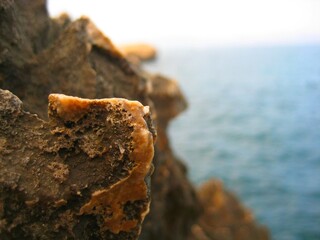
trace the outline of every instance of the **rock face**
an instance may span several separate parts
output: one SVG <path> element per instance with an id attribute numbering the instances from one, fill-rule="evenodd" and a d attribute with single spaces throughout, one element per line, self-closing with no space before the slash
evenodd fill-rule
<path id="1" fill-rule="evenodd" d="M 197 198 L 196 193 L 194 188 L 186 177 L 187 169 L 177 157 L 173 153 L 170 146 L 170 142 L 167 135 L 167 127 L 170 120 L 176 116 L 188 106 L 176 82 L 164 77 L 160 75 L 143 74 L 151 81 L 151 88 L 150 97 L 154 103 L 157 115 L 157 143 L 155 147 L 155 155 L 154 160 L 155 170 L 152 179 L 152 201 L 149 215 L 147 216 L 143 226 L 143 230 L 140 239 L 186 239 L 190 231 L 191 227 L 196 221 L 200 213 L 201 207 L 200 203 Z"/>
<path id="2" fill-rule="evenodd" d="M 9 92 L 0 90 L 0 129 L 1 143 L 0 194 L 1 215 L 0 233 L 1 239 L 65 239 L 70 237 L 80 239 L 110 239 L 115 237 L 119 239 L 136 239 L 140 232 L 141 222 L 149 210 L 150 195 L 145 180 L 150 174 L 151 164 L 153 156 L 153 137 L 148 127 L 149 110 L 137 102 L 120 99 L 87 100 L 55 94 L 49 96 L 49 122 L 45 122 L 34 115 L 23 111 L 22 104 L 20 100 Z"/>
<path id="3" fill-rule="evenodd" d="M 224 197 L 222 205 L 210 200 L 223 190 L 211 185 L 197 192 L 187 178 L 187 169 L 172 151 L 166 131 L 170 120 L 186 108 L 187 104 L 176 82 L 161 75 L 149 74 L 142 70 L 139 64 L 143 57 L 136 61 L 131 56 L 135 54 L 126 52 L 127 58 L 85 17 L 72 22 L 66 14 L 52 20 L 48 16 L 44 0 L 35 0 L 28 2 L 21 0 L 0 0 L 0 87 L 11 92 L 0 90 L 0 165 L 0 239 L 137 239 L 140 233 L 139 239 L 206 239 L 215 239 L 222 226 L 217 219 L 231 218 L 234 223 L 232 229 L 240 229 L 243 222 L 248 223 L 244 218 L 232 211 L 244 211 L 238 200 L 230 201 L 230 197 Z M 149 184 L 153 144 L 156 134 L 152 122 L 156 125 L 157 137 L 153 159 L 154 171 Z M 251 219 L 249 231 L 266 232 Z M 228 211 L 217 210 L 214 216 L 210 209 L 225 205 Z M 257 234 L 255 239 L 266 239 L 263 234 Z M 60 94 L 75 96 L 88 99 L 69 97 Z M 150 113 L 143 105 L 150 106 Z M 236 239 L 236 234 L 227 239 Z M 49 114 L 47 101 L 49 93 Z M 147 215 L 151 198 L 150 211 Z"/>

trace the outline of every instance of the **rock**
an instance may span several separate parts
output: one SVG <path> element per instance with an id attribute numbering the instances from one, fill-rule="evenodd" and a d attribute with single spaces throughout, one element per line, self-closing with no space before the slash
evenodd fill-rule
<path id="1" fill-rule="evenodd" d="M 2 87 L 10 90 L 16 94 L 24 103 L 27 110 L 36 113 L 43 118 L 46 118 L 46 99 L 48 95 L 53 92 L 58 92 L 70 95 L 88 98 L 118 97 L 135 100 L 139 100 L 144 104 L 149 105 L 145 93 L 145 81 L 131 69 L 127 61 L 113 45 L 109 39 L 103 36 L 87 18 L 81 18 L 62 29 L 58 38 L 47 48 L 40 53 L 25 61 L 23 67 L 24 71 L 29 73 L 27 75 L 9 76 L 4 74 Z M 15 65 L 11 67 L 13 72 L 18 71 L 18 66 Z M 25 53 L 21 51 L 22 56 Z"/>
<path id="2" fill-rule="evenodd" d="M 214 239 L 210 234 L 212 228 L 205 228 L 201 219 L 216 219 L 208 213 L 208 205 L 187 178 L 187 169 L 172 151 L 167 133 L 167 127 L 171 120 L 187 107 L 187 103 L 176 82 L 162 75 L 148 73 L 142 70 L 139 62 L 156 55 L 154 49 L 145 55 L 132 51 L 118 50 L 109 39 L 102 34 L 88 18 L 81 18 L 73 22 L 66 14 L 54 19 L 49 19 L 44 0 L 35 0 L 28 4 L 23 0 L 0 0 L 0 88 L 10 91 L 0 91 L 0 165 L 0 239 L 138 239 L 144 217 L 140 239 L 206 239 Z M 156 135 L 152 122 L 156 124 L 157 136 L 153 161 L 154 171 L 149 184 L 152 143 Z M 233 208 L 234 201 L 227 201 L 225 214 L 238 221 L 233 215 L 239 208 Z M 87 100 L 54 94 L 49 96 L 49 118 L 48 113 L 48 94 L 61 93 L 88 99 L 121 98 L 126 99 Z M 150 214 L 147 215 L 151 192 Z M 143 105 L 150 106 L 150 115 Z M 235 223 L 236 230 L 241 225 Z"/>
<path id="3" fill-rule="evenodd" d="M 158 123 L 162 125 L 165 128 L 171 120 L 177 116 L 187 108 L 187 102 L 182 92 L 181 91 L 177 81 L 174 80 L 160 74 L 148 74 L 148 78 L 151 83 L 151 89 L 149 93 L 150 98 L 154 102 L 157 114 Z"/>
<path id="4" fill-rule="evenodd" d="M 7 0 L 0 0 L 0 8 L 1 16 L 0 14 L 1 26 L 0 32 L 1 40 L 1 63 L 5 64 L 9 67 L 11 64 L 19 66 L 34 54 L 40 51 L 46 47 L 50 41 L 48 36 L 50 35 L 47 31 L 50 25 L 51 20 L 48 16 L 44 0 L 35 0 L 31 2 Z"/>
<path id="5" fill-rule="evenodd" d="M 149 210 L 150 196 L 147 184 L 151 169 L 151 162 L 153 158 L 153 143 L 154 137 L 148 128 L 148 124 L 150 116 L 148 108 L 142 106 L 139 102 L 120 99 L 89 100 L 55 94 L 49 96 L 49 122 L 45 122 L 34 115 L 23 111 L 22 102 L 8 91 L 0 90 L 0 132 L 2 149 L 0 153 L 0 202 L 1 210 L 0 239 L 64 239 L 68 238 L 83 239 L 90 239 L 94 238 L 103 239 L 136 239 L 140 232 L 142 221 Z"/>
<path id="6" fill-rule="evenodd" d="M 32 53 L 30 58 L 26 58 L 23 65 L 23 70 L 28 70 L 23 74 L 12 77 L 7 77 L 2 80 L 5 88 L 11 90 L 22 99 L 27 110 L 37 114 L 44 119 L 46 118 L 46 96 L 52 92 L 58 92 L 66 94 L 89 98 L 114 97 L 122 97 L 139 101 L 146 105 L 150 105 L 153 113 L 153 118 L 156 118 L 155 109 L 150 96 L 153 96 L 159 109 L 158 130 L 161 134 L 159 135 L 154 162 L 156 167 L 152 183 L 154 204 L 150 207 L 154 213 L 150 216 L 152 227 L 145 230 L 143 235 L 163 237 L 171 235 L 183 238 L 190 232 L 189 227 L 193 223 L 199 208 L 195 195 L 195 191 L 186 176 L 186 168 L 176 158 L 171 151 L 166 133 L 167 122 L 182 109 L 175 109 L 175 104 L 185 105 L 185 101 L 180 93 L 176 83 L 164 77 L 156 76 L 150 78 L 143 75 L 132 66 L 113 45 L 110 40 L 102 35 L 88 19 L 82 18 L 73 22 L 69 22 L 67 17 L 64 15 L 58 19 L 53 20 L 48 26 L 48 32 L 53 32 L 50 44 L 39 53 Z M 171 112 L 161 113 L 167 104 Z M 173 89 L 170 97 L 166 92 L 166 88 Z M 174 234 L 170 234 L 170 228 L 176 227 Z M 13 72 L 17 71 L 17 66 L 13 65 Z M 160 102 L 169 96 L 166 102 Z M 179 220 L 173 224 L 173 219 Z M 149 219 L 145 225 L 150 225 Z M 18 19 L 15 24 L 19 25 Z M 175 96 L 176 92 L 180 94 Z M 169 209 L 174 209 L 174 212 Z"/>
<path id="7" fill-rule="evenodd" d="M 142 43 L 137 43 L 135 44 L 120 45 L 119 48 L 120 50 L 127 58 L 136 59 L 137 62 L 144 61 L 154 60 L 156 57 L 157 53 L 155 47 L 152 46 L 148 44 Z"/>
<path id="8" fill-rule="evenodd" d="M 138 100 L 145 105 L 151 105 L 147 98 L 145 91 L 146 83 L 144 79 L 133 71 L 128 62 L 114 46 L 111 41 L 100 32 L 89 19 L 84 17 L 72 22 L 65 14 L 55 19 L 50 19 L 46 10 L 45 1 L 41 0 L 36 0 L 26 6 L 26 2 L 22 0 L 0 0 L 0 19 L 3 26 L 0 30 L 0 87 L 11 91 L 19 97 L 24 103 L 26 110 L 37 114 L 42 118 L 46 118 L 47 96 L 54 91 L 74 96 L 89 98 L 119 97 L 134 100 Z"/>
<path id="9" fill-rule="evenodd" d="M 192 232 L 188 239 L 191 240 L 204 240 L 209 239 L 230 240 L 228 239 L 237 240 L 265 240 L 269 239 L 269 234 L 266 228 L 257 224 L 251 212 L 242 205 L 236 196 L 225 189 L 220 181 L 212 179 L 201 186 L 198 190 L 198 194 L 200 202 L 204 209 L 202 214 L 196 224 L 192 225 Z"/>
<path id="10" fill-rule="evenodd" d="M 148 89 L 148 94 L 153 102 L 156 111 L 157 141 L 154 162 L 155 166 L 155 170 L 152 176 L 152 199 L 150 212 L 143 224 L 143 229 L 140 239 L 181 239 L 200 240 L 227 239 L 252 240 L 250 239 L 262 240 L 269 239 L 269 234 L 267 228 L 258 224 L 254 221 L 253 216 L 249 210 L 245 208 L 235 196 L 224 188 L 221 182 L 214 180 L 209 181 L 198 189 L 193 186 L 187 178 L 187 170 L 185 166 L 175 155 L 170 146 L 170 141 L 167 135 L 167 127 L 171 120 L 187 108 L 187 102 L 176 81 L 160 74 L 151 74 L 144 71 L 139 64 L 133 62 L 135 70 L 149 80 L 151 85 Z"/>
<path id="11" fill-rule="evenodd" d="M 191 227 L 196 221 L 200 214 L 201 206 L 197 198 L 195 190 L 187 177 L 187 170 L 183 163 L 176 157 L 171 149 L 169 139 L 167 135 L 167 128 L 169 121 L 186 108 L 187 103 L 176 82 L 161 75 L 153 75 L 144 73 L 144 76 L 148 78 L 152 85 L 149 95 L 153 102 L 157 114 L 156 118 L 157 134 L 157 143 L 155 147 L 155 155 L 154 160 L 155 170 L 152 176 L 152 183 L 151 187 L 152 197 L 150 212 L 143 225 L 143 230 L 140 239 L 167 239 L 184 240 L 190 233 Z"/>
<path id="12" fill-rule="evenodd" d="M 30 238 L 53 239 L 67 238 L 86 239 L 136 239 L 140 233 L 141 223 L 148 211 L 150 190 L 144 182 L 143 174 L 148 182 L 148 176 L 150 157 L 148 148 L 140 151 L 142 147 L 148 147 L 140 140 L 137 150 L 124 146 L 126 139 L 125 125 L 111 117 L 107 119 L 110 125 L 117 124 L 117 131 L 104 133 L 105 129 L 101 127 L 99 122 L 91 117 L 91 125 L 81 126 L 78 121 L 73 122 L 78 115 L 79 108 L 68 112 L 64 128 L 59 127 L 53 130 L 57 142 L 62 141 L 65 146 L 57 147 L 45 122 L 34 115 L 23 113 L 20 127 L 15 125 L 16 129 L 11 131 L 18 135 L 26 134 L 33 136 L 21 140 L 15 149 L 25 149 L 13 165 L 26 164 L 26 168 L 34 166 L 35 158 L 41 155 L 41 164 L 47 163 L 45 173 L 41 173 L 43 167 L 17 174 L 15 168 L 9 179 L 12 184 L 11 188 L 25 190 L 16 183 L 21 177 L 28 178 L 27 182 L 38 184 L 42 182 L 33 173 L 49 180 L 43 181 L 40 196 L 35 193 L 33 198 L 25 200 L 25 196 L 19 192 L 0 194 L 10 202 L 10 198 L 15 198 L 15 204 L 20 206 L 13 212 L 3 199 L 0 205 L 1 239 L 14 239 L 26 236 L 36 236 Z M 45 1 L 34 1 L 30 8 L 26 8 L 28 17 L 22 19 L 20 13 L 25 3 L 18 1 L 0 1 L 2 28 L 0 42 L 1 53 L 0 58 L 0 84 L 3 88 L 11 90 L 23 101 L 24 109 L 36 114 L 43 119 L 47 119 L 47 95 L 56 92 L 90 98 L 120 97 L 135 100 L 152 105 L 146 93 L 146 80 L 134 72 L 129 63 L 105 36 L 86 18 L 82 18 L 72 23 L 65 14 L 56 19 L 50 20 L 45 9 Z M 0 150 L 9 153 L 14 144 L 5 137 L 8 132 L 0 132 Z M 26 24 L 44 22 L 43 31 L 32 34 L 25 34 Z M 138 162 L 128 161 L 128 151 L 132 151 L 132 156 L 139 154 L 139 160 L 144 161 L 143 166 L 134 171 Z M 102 146 L 93 140 L 98 137 L 92 131 L 96 127 L 96 133 L 108 140 L 109 147 Z M 106 153 L 121 160 L 102 165 L 102 159 Z M 13 41 L 19 41 L 21 48 L 11 43 L 11 39 L 4 37 L 14 28 L 19 30 L 12 37 Z M 62 124 L 59 114 L 50 111 L 50 126 L 57 121 Z M 148 129 L 155 135 L 150 116 L 144 112 Z M 76 131 L 71 131 L 74 127 L 89 133 L 84 136 L 74 136 Z M 35 43 L 32 38 L 35 34 L 41 42 L 36 48 L 27 46 Z M 1 173 L 1 187 L 7 186 L 6 175 Z M 25 152 L 29 145 L 23 146 L 26 142 L 32 141 L 37 138 L 29 151 Z M 74 163 L 71 168 L 63 161 L 71 157 Z M 120 107 L 117 113 L 119 118 L 125 114 L 125 109 Z M 26 213 L 21 210 L 26 204 L 32 207 Z M 139 120 L 138 116 L 131 115 L 132 124 Z M 42 135 L 35 130 L 45 128 L 47 133 Z M 40 215 L 32 216 L 27 215 L 30 210 Z M 85 157 L 99 161 L 85 161 Z M 17 121 L 11 115 L 9 121 Z M 6 162 L 12 168 L 12 161 Z M 96 117 L 103 120 L 99 113 Z M 72 106 L 77 106 L 74 100 Z M 49 153 L 47 149 L 51 146 Z"/>

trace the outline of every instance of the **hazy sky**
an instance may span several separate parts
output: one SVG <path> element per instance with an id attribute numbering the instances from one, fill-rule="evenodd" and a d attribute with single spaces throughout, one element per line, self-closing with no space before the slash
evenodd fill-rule
<path id="1" fill-rule="evenodd" d="M 320 43 L 320 0 L 160 0 L 116 0 L 112 1 L 92 0 L 48 0 L 48 7 L 50 14 L 54 16 L 64 11 L 70 14 L 74 18 L 84 15 L 89 16 L 100 29 L 116 43 L 144 41 L 156 44 L 177 44 L 187 45 L 192 44 L 198 46 L 209 45 L 267 44 L 282 43 Z"/>

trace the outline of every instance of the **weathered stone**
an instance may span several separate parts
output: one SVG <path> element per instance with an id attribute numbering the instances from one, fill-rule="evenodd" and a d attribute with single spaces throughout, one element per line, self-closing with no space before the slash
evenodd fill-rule
<path id="1" fill-rule="evenodd" d="M 197 198 L 195 190 L 187 177 L 187 170 L 183 163 L 175 156 L 170 146 L 170 141 L 167 135 L 167 129 L 169 121 L 175 117 L 186 108 L 187 103 L 183 95 L 175 81 L 161 75 L 153 75 L 140 71 L 150 82 L 149 95 L 153 102 L 156 111 L 157 143 L 155 147 L 155 155 L 154 160 L 155 170 L 152 176 L 152 199 L 150 213 L 146 218 L 140 239 L 167 239 L 184 240 L 190 233 L 192 225 L 196 222 L 197 218 L 200 214 L 201 206 Z"/>
<path id="2" fill-rule="evenodd" d="M 68 238 L 85 239 L 97 238 L 102 239 L 136 239 L 139 235 L 142 221 L 149 210 L 150 195 L 147 184 L 151 169 L 151 163 L 153 156 L 153 145 L 154 137 L 148 129 L 149 110 L 138 102 L 118 99 L 89 100 L 53 94 L 49 96 L 49 122 L 45 122 L 33 115 L 22 110 L 21 101 L 9 92 L 0 90 L 0 133 L 2 145 L 0 166 L 0 211 L 0 239 L 64 239 Z"/>
<path id="3" fill-rule="evenodd" d="M 256 223 L 252 214 L 248 209 L 243 206 L 235 195 L 230 192 L 225 190 L 222 183 L 220 181 L 212 179 L 201 186 L 198 190 L 198 194 L 200 202 L 204 209 L 204 210 L 197 223 L 192 226 L 192 232 L 188 239 L 193 240 L 219 239 L 220 240 L 265 240 L 269 239 L 269 235 L 268 231 L 265 227 L 261 226 Z"/>
<path id="4" fill-rule="evenodd" d="M 140 231 L 141 223 L 147 212 L 150 198 L 150 189 L 147 185 L 149 171 L 151 135 L 155 136 L 150 117 L 156 122 L 158 135 L 153 162 L 155 167 L 151 185 L 152 200 L 149 213 L 146 217 L 140 239 L 186 239 L 191 236 L 197 239 L 216 239 L 211 234 L 213 227 L 204 227 L 201 219 L 208 219 L 208 224 L 216 221 L 201 193 L 197 193 L 187 177 L 187 170 L 183 163 L 173 154 L 167 134 L 169 121 L 186 108 L 187 104 L 176 82 L 161 75 L 152 75 L 141 70 L 140 61 L 147 58 L 131 51 L 121 52 L 86 17 L 73 21 L 65 14 L 55 19 L 49 19 L 44 0 L 34 0 L 30 2 L 23 0 L 0 0 L 0 87 L 14 93 L 17 97 L 6 91 L 1 91 L 0 114 L 1 123 L 0 128 L 0 239 L 136 239 Z M 47 118 L 47 96 L 52 93 L 61 93 L 86 98 L 124 98 L 138 101 L 151 107 L 151 117 L 139 103 L 122 100 L 83 100 L 51 94 L 49 108 L 49 122 Z M 225 214 L 236 221 L 233 211 L 238 211 L 237 207 L 233 208 L 234 201 L 227 201 Z M 138 131 L 144 141 L 138 141 L 134 136 Z M 243 225 L 234 224 L 235 232 Z M 219 229 L 221 237 L 227 231 Z M 208 190 L 208 198 L 215 194 Z M 134 139 L 136 146 L 130 146 Z"/>
<path id="5" fill-rule="evenodd" d="M 149 74 L 149 78 L 152 87 L 149 95 L 153 102 L 154 102 L 157 113 L 158 122 L 161 124 L 166 125 L 174 118 L 177 116 L 187 108 L 187 102 L 182 92 L 181 91 L 177 81 L 174 80 L 159 74 L 155 74 L 153 75 Z"/>
<path id="6" fill-rule="evenodd" d="M 11 1 L 7 0 L 2 0 L 0 7 L 1 14 L 0 19 L 3 26 L 0 31 L 0 87 L 14 92 L 24 103 L 26 110 L 38 114 L 42 119 L 46 118 L 47 95 L 54 92 L 75 96 L 87 98 L 119 97 L 134 100 L 138 100 L 145 105 L 152 105 L 146 95 L 146 81 L 131 68 L 128 62 L 114 46 L 111 41 L 100 32 L 89 19 L 84 17 L 72 23 L 66 14 L 50 21 L 45 6 L 45 1 L 35 0 L 30 6 L 26 7 L 26 2 L 22 0 Z M 34 29 L 30 26 L 34 23 Z M 37 42 L 33 38 L 37 36 Z M 37 44 L 33 48 L 32 44 Z"/>

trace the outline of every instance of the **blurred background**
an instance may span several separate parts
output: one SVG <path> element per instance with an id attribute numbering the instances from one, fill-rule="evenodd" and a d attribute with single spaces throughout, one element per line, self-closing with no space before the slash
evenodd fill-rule
<path id="1" fill-rule="evenodd" d="M 197 185 L 213 176 L 222 179 L 227 187 L 239 195 L 244 203 L 253 210 L 258 220 L 270 228 L 273 240 L 301 240 L 320 239 L 320 0 L 244 0 L 240 1 L 232 0 L 219 1 L 191 0 L 184 1 L 174 0 L 150 1 L 144 0 L 92 1 L 49 0 L 48 9 L 52 17 L 66 11 L 73 19 L 85 14 L 116 44 L 136 42 L 149 42 L 158 49 L 158 60 L 145 64 L 146 69 L 155 72 L 160 72 L 177 79 L 189 103 L 189 109 L 170 125 L 170 135 L 174 151 L 188 164 L 190 178 Z"/>

